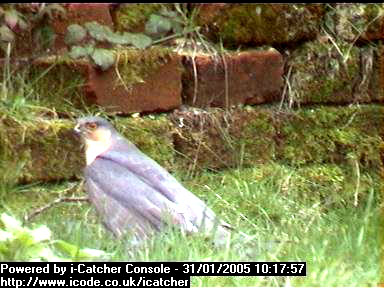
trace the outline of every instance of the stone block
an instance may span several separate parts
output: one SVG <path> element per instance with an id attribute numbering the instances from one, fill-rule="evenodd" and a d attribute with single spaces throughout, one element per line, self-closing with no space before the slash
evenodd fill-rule
<path id="1" fill-rule="evenodd" d="M 173 122 L 175 127 L 174 142 L 174 146 L 177 151 L 179 165 L 183 166 L 183 169 L 191 172 L 203 169 L 217 170 L 225 168 L 237 168 L 254 164 L 267 163 L 275 158 L 275 144 L 273 139 L 275 134 L 274 120 L 270 111 L 263 109 L 257 109 L 249 111 L 238 109 L 229 112 L 218 109 L 211 109 L 207 112 L 199 109 L 192 109 L 188 111 L 174 111 L 170 117 Z"/>
<path id="2" fill-rule="evenodd" d="M 280 99 L 283 82 L 282 76 L 283 72 L 283 60 L 281 54 L 273 49 L 268 50 L 250 51 L 227 54 L 213 58 L 209 56 L 200 55 L 193 58 L 184 55 L 184 63 L 186 71 L 183 75 L 183 94 L 184 102 L 189 105 L 199 107 L 220 107 L 224 108 L 239 104 L 256 104 L 273 102 Z M 194 72 L 194 64 L 197 73 Z"/>
<path id="3" fill-rule="evenodd" d="M 203 28 L 201 32 L 216 43 L 221 39 L 226 47 L 236 48 L 242 46 L 280 45 L 314 39 L 319 31 L 325 12 L 325 6 L 320 4 L 219 4 L 199 4 L 200 11 L 197 17 L 197 24 Z"/>
<path id="4" fill-rule="evenodd" d="M 3 117 L 0 122 L 1 128 L 0 142 L 1 150 L 1 163 L 0 167 L 2 178 L 5 183 L 27 183 L 39 181 L 46 182 L 58 180 L 69 179 L 80 175 L 81 169 L 85 164 L 84 156 L 81 152 L 81 144 L 78 138 L 74 134 L 72 130 L 73 126 L 68 120 L 53 120 L 49 121 L 41 119 L 34 121 L 18 121 L 10 117 Z"/>
<path id="5" fill-rule="evenodd" d="M 379 88 L 378 81 L 378 76 L 379 70 L 377 66 L 377 49 L 373 47 L 363 47 L 351 46 L 350 43 L 343 41 L 312 41 L 304 44 L 297 49 L 290 55 L 286 65 L 288 84 L 286 91 L 283 94 L 285 102 L 291 107 L 295 105 L 299 106 L 303 104 L 334 104 L 367 103 L 379 101 L 384 101 L 383 95 Z"/>
<path id="6" fill-rule="evenodd" d="M 82 178 L 82 170 L 85 165 L 85 157 L 81 140 L 72 130 L 76 122 L 62 119 L 39 119 L 35 121 L 29 121 L 3 116 L 0 120 L 0 180 L 4 183 L 20 183 L 45 182 Z M 158 116 L 155 120 L 148 117 L 138 118 L 123 118 L 117 117 L 111 120 L 117 130 L 135 144 L 145 153 L 164 167 L 170 170 L 174 167 L 174 154 L 171 130 L 172 126 L 169 120 L 163 116 Z"/>
<path id="7" fill-rule="evenodd" d="M 384 5 L 381 3 L 372 3 L 368 4 L 364 3 L 357 4 L 353 3 L 341 3 L 339 4 L 332 4 L 329 9 L 325 17 L 326 28 L 334 35 L 339 39 L 353 43 L 361 41 L 365 42 L 383 39 L 384 35 Z"/>
<path id="8" fill-rule="evenodd" d="M 71 111 L 70 104 L 77 109 L 85 110 L 94 105 L 102 106 L 108 113 L 119 113 L 126 114 L 138 112 L 157 112 L 173 110 L 181 105 L 181 80 L 182 68 L 180 56 L 168 49 L 160 47 L 154 47 L 143 50 L 135 49 L 115 50 L 117 59 L 116 64 L 104 72 L 86 59 L 71 60 L 64 57 L 43 57 L 36 60 L 29 72 L 35 90 L 41 94 L 42 101 L 49 107 L 53 107 L 60 112 Z"/>
<path id="9" fill-rule="evenodd" d="M 115 67 L 103 71 L 90 67 L 87 73 L 86 96 L 90 102 L 102 106 L 109 112 L 118 112 L 124 114 L 138 112 L 153 112 L 168 111 L 181 106 L 181 77 L 182 69 L 180 57 L 167 49 L 158 47 L 153 47 L 145 50 L 132 49 L 119 53 L 119 59 Z"/>
<path id="10" fill-rule="evenodd" d="M 369 105 L 353 105 L 346 107 L 331 107 L 303 108 L 296 111 L 281 111 L 257 107 L 246 109 L 233 109 L 231 112 L 211 109 L 207 112 L 197 109 L 193 109 L 189 111 L 175 111 L 171 117 L 176 129 L 174 137 L 174 144 L 178 157 L 178 162 L 183 164 L 183 169 L 197 171 L 206 169 L 215 170 L 232 167 L 239 168 L 266 163 L 277 162 L 297 167 L 312 164 L 345 164 L 356 168 L 356 163 L 363 169 L 379 168 L 381 163 L 379 146 L 383 144 L 384 108 L 379 105 Z"/>

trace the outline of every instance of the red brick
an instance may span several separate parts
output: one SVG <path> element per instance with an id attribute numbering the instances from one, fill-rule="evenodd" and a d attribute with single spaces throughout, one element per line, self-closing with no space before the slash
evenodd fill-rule
<path id="1" fill-rule="evenodd" d="M 199 107 L 226 107 L 227 100 L 229 105 L 244 104 L 257 104 L 275 101 L 279 99 L 283 82 L 282 78 L 283 70 L 283 60 L 281 54 L 275 50 L 250 51 L 227 55 L 227 56 L 214 59 L 208 56 L 199 56 L 195 57 L 195 61 L 197 70 L 197 78 L 194 74 L 193 63 L 191 57 L 184 57 L 185 66 L 187 71 L 183 76 L 183 95 L 186 104 Z M 228 86 L 228 100 L 226 97 L 226 82 Z M 197 80 L 197 92 L 195 96 L 195 80 Z M 223 57 L 226 60 L 224 65 Z"/>
<path id="2" fill-rule="evenodd" d="M 228 113 L 220 109 L 211 109 L 207 112 L 195 108 L 182 111 L 176 110 L 170 114 L 170 119 L 174 124 L 175 128 L 174 139 L 174 149 L 179 152 L 176 157 L 178 164 L 185 169 L 210 169 L 214 170 L 233 167 L 246 166 L 268 162 L 274 158 L 276 145 L 274 140 L 276 132 L 275 131 L 273 114 L 269 111 L 265 109 L 252 110 L 234 109 Z"/>
<path id="3" fill-rule="evenodd" d="M 30 73 L 32 81 L 36 84 L 37 91 L 41 91 L 43 98 L 46 92 L 61 89 L 76 80 L 76 85 L 70 84 L 63 97 L 51 97 L 47 95 L 50 107 L 56 107 L 57 111 L 61 111 L 64 103 L 69 100 L 77 109 L 84 109 L 84 104 L 95 104 L 104 107 L 107 112 L 120 112 L 124 114 L 138 112 L 158 112 L 171 110 L 181 105 L 181 76 L 182 72 L 181 57 L 167 48 L 159 47 L 153 47 L 144 50 L 136 49 L 118 50 L 119 61 L 106 71 L 102 71 L 88 59 L 82 59 L 69 61 L 64 57 L 41 57 L 34 61 Z M 52 69 L 49 73 L 45 73 L 46 69 Z"/>
<path id="4" fill-rule="evenodd" d="M 192 4 L 192 7 L 195 8 L 199 9 L 198 12 L 199 10 L 198 16 L 200 21 L 205 24 L 210 23 L 218 16 L 220 15 L 221 11 L 223 11 L 230 8 L 231 4 L 221 3 L 214 3 L 210 4 Z"/>
<path id="5" fill-rule="evenodd" d="M 152 112 L 169 111 L 181 105 L 181 65 L 180 56 L 174 55 L 166 57 L 167 59 L 158 67 L 153 69 L 149 75 L 143 76 L 143 82 L 139 82 L 131 85 L 128 89 L 119 83 L 118 76 L 114 67 L 104 72 L 89 66 L 87 74 L 86 97 L 89 101 L 98 105 L 105 107 L 107 111 L 112 112 L 130 113 L 139 112 Z"/>
<path id="6" fill-rule="evenodd" d="M 320 29 L 326 6 L 322 4 L 239 4 L 199 4 L 200 9 L 196 19 L 197 24 L 202 27 L 201 32 L 211 40 L 215 42 L 222 42 L 225 47 L 236 48 L 240 46 L 245 46 L 252 47 L 266 45 L 281 45 L 289 43 L 294 43 L 315 38 Z"/>
<path id="7" fill-rule="evenodd" d="M 18 11 L 24 15 L 28 24 L 27 30 L 21 31 L 16 32 L 16 38 L 12 46 L 12 57 L 28 57 L 36 55 L 41 55 L 62 53 L 68 51 L 64 39 L 67 32 L 67 27 L 72 24 L 83 24 L 92 21 L 96 21 L 101 24 L 109 26 L 113 29 L 113 22 L 109 10 L 110 4 L 85 4 L 79 3 L 77 4 L 60 4 L 66 11 L 65 15 L 55 10 L 50 17 L 46 16 L 46 20 L 36 21 L 31 21 L 32 17 L 36 17 L 40 4 L 17 4 Z M 47 35 L 38 37 L 38 30 L 47 28 L 52 28 L 55 34 L 53 43 L 45 43 Z M 110 47 L 109 43 L 99 43 L 98 46 L 105 47 Z M 0 48 L 0 56 L 5 57 L 4 53 Z"/>

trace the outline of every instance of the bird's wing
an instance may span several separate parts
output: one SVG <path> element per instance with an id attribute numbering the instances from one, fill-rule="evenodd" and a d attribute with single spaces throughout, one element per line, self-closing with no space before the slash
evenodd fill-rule
<path id="1" fill-rule="evenodd" d="M 108 159 L 112 159 L 120 164 L 169 200 L 177 204 L 190 214 L 195 216 L 199 226 L 203 224 L 207 226 L 210 230 L 217 222 L 216 216 L 213 211 L 200 199 L 183 186 L 166 170 L 155 161 L 147 156 L 131 143 L 127 142 L 120 138 L 117 143 L 114 143 L 113 148 L 102 154 L 101 157 Z M 222 224 L 230 226 L 227 223 L 221 222 Z"/>
<path id="2" fill-rule="evenodd" d="M 90 200 L 95 206 L 97 211 L 102 217 L 105 225 L 115 236 L 120 237 L 127 231 L 127 227 L 134 234 L 138 234 L 140 239 L 152 233 L 152 226 L 146 221 L 139 221 L 139 217 L 132 211 L 127 209 L 112 197 L 105 193 L 93 179 L 93 176 L 88 176 L 85 184 Z"/>
<path id="3" fill-rule="evenodd" d="M 85 175 L 88 191 L 89 195 L 98 195 L 92 197 L 96 207 L 104 214 L 105 220 L 110 226 L 115 227 L 111 230 L 121 229 L 121 226 L 128 225 L 138 225 L 147 236 L 149 227 L 152 230 L 159 230 L 166 224 L 167 214 L 171 223 L 179 225 L 183 230 L 191 232 L 197 230 L 195 224 L 196 220 L 193 215 L 186 211 L 179 205 L 171 201 L 164 196 L 123 166 L 111 160 L 98 157 L 94 162 L 85 168 Z"/>

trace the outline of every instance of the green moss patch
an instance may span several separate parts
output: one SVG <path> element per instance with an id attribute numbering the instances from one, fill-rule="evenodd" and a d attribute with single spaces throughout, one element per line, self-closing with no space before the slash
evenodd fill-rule
<path id="1" fill-rule="evenodd" d="M 150 15 L 160 10 L 162 4 L 123 4 L 118 7 L 113 13 L 113 17 L 115 26 L 117 30 L 121 31 L 138 32 L 143 32 L 146 21 L 149 19 Z"/>
<path id="2" fill-rule="evenodd" d="M 308 163 L 354 163 L 356 160 L 359 165 L 366 167 L 373 166 L 380 167 L 379 146 L 382 142 L 382 130 L 384 126 L 384 107 L 379 105 L 362 105 L 360 106 L 338 107 L 322 107 L 301 109 L 294 113 L 290 113 L 285 115 L 281 115 L 281 125 L 279 131 L 279 136 L 281 143 L 278 147 L 278 158 L 284 162 L 296 165 L 300 165 Z"/>
<path id="3" fill-rule="evenodd" d="M 152 74 L 157 73 L 159 68 L 170 61 L 175 58 L 179 58 L 179 56 L 170 49 L 158 46 L 154 46 L 145 50 L 137 49 L 126 49 L 117 51 L 117 66 L 118 76 L 114 85 L 122 85 L 129 89 L 133 84 L 143 83 L 145 79 L 151 76 Z M 182 69 L 180 64 L 179 70 Z"/>
<path id="4" fill-rule="evenodd" d="M 175 147 L 182 156 L 189 169 L 202 168 L 216 169 L 232 167 L 237 167 L 254 163 L 260 163 L 274 159 L 275 146 L 272 139 L 275 133 L 271 115 L 268 111 L 259 109 L 248 112 L 243 112 L 240 110 L 229 112 L 217 109 L 210 109 L 209 113 L 202 111 L 190 111 L 171 116 L 176 128 L 175 137 Z"/>
<path id="5" fill-rule="evenodd" d="M 28 75 L 29 80 L 34 91 L 37 99 L 42 105 L 56 109 L 56 111 L 65 113 L 75 109 L 85 109 L 84 88 L 86 79 L 84 73 L 88 64 L 84 61 L 76 61 L 70 60 L 65 57 L 42 58 L 29 68 Z"/>
<path id="6" fill-rule="evenodd" d="M 1 148 L 1 173 L 4 182 L 19 182 L 48 181 L 71 178 L 77 175 L 84 164 L 84 158 L 80 152 L 80 143 L 76 137 L 72 133 L 73 124 L 66 120 L 50 120 L 38 119 L 34 121 L 18 121 L 14 118 L 3 117 L 0 122 L 1 128 L 0 146 Z"/>
<path id="7" fill-rule="evenodd" d="M 208 113 L 184 112 L 178 115 L 174 115 L 172 119 L 176 126 L 175 143 L 175 148 L 182 154 L 190 169 L 201 168 L 217 169 L 228 167 L 240 167 L 277 160 L 292 165 L 300 165 L 312 163 L 348 163 L 365 167 L 380 167 L 379 146 L 382 142 L 381 135 L 384 124 L 384 107 L 377 105 L 364 105 L 362 106 L 340 107 L 327 107 L 307 108 L 296 111 L 282 112 L 260 108 L 254 108 L 247 111 L 241 110 L 235 110 L 229 113 L 218 110 L 213 110 Z"/>
<path id="8" fill-rule="evenodd" d="M 313 42 L 308 42 L 293 52 L 288 62 L 288 69 L 291 69 L 291 77 L 288 79 L 290 88 L 285 101 L 298 105 L 312 103 L 365 103 L 379 100 L 383 100 L 382 94 L 374 78 L 377 72 L 372 63 L 376 62 L 375 52 L 376 48 L 370 47 L 360 49 L 346 42 L 337 41 L 337 43 L 315 41 Z"/>
<path id="9" fill-rule="evenodd" d="M 251 45 L 255 46 L 281 44 L 309 39 L 313 39 L 320 27 L 320 22 L 325 11 L 322 5 L 306 5 L 300 4 L 296 5 L 278 4 L 231 4 L 224 7 L 217 6 L 218 12 L 214 13 L 214 17 L 209 17 L 212 12 L 208 9 L 202 7 L 198 22 L 199 25 L 203 25 L 208 27 L 206 34 L 215 41 L 222 40 L 226 46 L 233 47 L 237 47 L 240 45 Z M 208 15 L 203 14 L 205 10 L 208 11 Z"/>
<path id="10" fill-rule="evenodd" d="M 74 122 L 56 119 L 46 120 L 39 118 L 34 121 L 7 117 L 3 117 L 0 122 L 0 169 L 3 183 L 27 183 L 39 181 L 47 182 L 48 181 L 68 179 L 82 176 L 82 169 L 85 165 L 85 157 L 80 139 L 72 132 Z M 170 170 L 174 164 L 171 125 L 165 116 L 157 116 L 154 120 L 148 117 L 140 118 L 115 118 L 115 123 L 118 130 L 135 144 L 145 153 Z"/>
<path id="11" fill-rule="evenodd" d="M 357 40 L 366 40 L 370 41 L 380 39 L 382 38 L 384 4 L 355 4 L 350 3 L 344 4 L 328 5 L 325 20 L 326 28 L 343 40 L 350 42 L 354 42 Z"/>

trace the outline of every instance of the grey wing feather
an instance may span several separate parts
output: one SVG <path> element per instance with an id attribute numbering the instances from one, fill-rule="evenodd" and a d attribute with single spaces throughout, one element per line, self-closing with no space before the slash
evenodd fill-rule
<path id="1" fill-rule="evenodd" d="M 127 228 L 134 234 L 138 234 L 139 238 L 143 238 L 152 233 L 152 226 L 146 221 L 142 219 L 131 210 L 129 210 L 112 197 L 105 193 L 92 178 L 92 176 L 88 176 L 85 183 L 91 203 L 95 205 L 96 209 L 103 219 L 105 225 L 115 236 L 120 237 L 125 233 Z"/>
<path id="2" fill-rule="evenodd" d="M 152 233 L 148 231 L 160 230 L 164 225 L 164 213 L 168 212 L 171 217 L 172 222 L 181 226 L 184 230 L 193 232 L 197 230 L 188 214 L 175 204 L 159 193 L 123 166 L 111 160 L 102 158 L 97 158 L 94 162 L 85 168 L 85 174 L 91 200 L 94 199 L 96 208 L 101 211 L 111 230 L 121 230 L 124 225 L 139 227 L 144 234 L 148 235 Z M 113 216 L 116 212 L 119 216 Z M 102 194 L 106 196 L 99 196 Z"/>
<path id="3" fill-rule="evenodd" d="M 179 205 L 183 210 L 194 218 L 194 221 L 197 226 L 205 225 L 209 230 L 218 223 L 213 211 L 200 199 L 184 187 L 167 171 L 156 162 L 143 153 L 133 144 L 127 141 L 123 137 L 118 137 L 113 146 L 110 150 L 101 156 L 108 159 L 113 159 L 133 173 L 138 177 L 163 195 L 171 201 Z M 229 227 L 229 224 L 221 221 L 220 224 Z"/>

